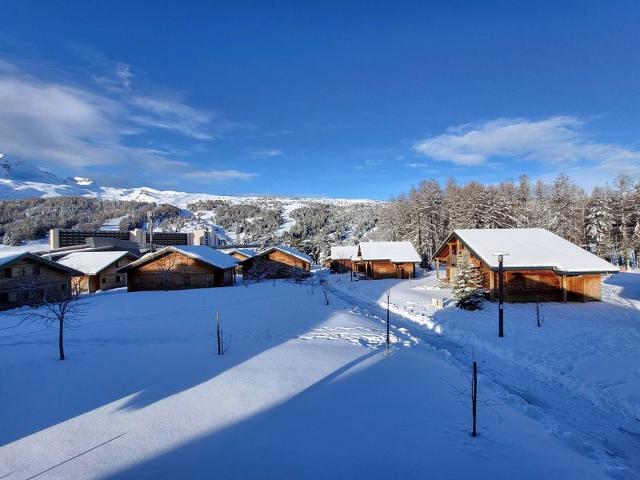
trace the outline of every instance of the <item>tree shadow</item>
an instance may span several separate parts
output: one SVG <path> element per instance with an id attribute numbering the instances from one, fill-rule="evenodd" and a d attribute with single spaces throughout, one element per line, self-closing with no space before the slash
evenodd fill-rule
<path id="1" fill-rule="evenodd" d="M 510 410 L 499 416 L 480 406 L 479 439 L 470 437 L 470 406 L 466 396 L 467 380 L 455 367 L 417 348 L 403 348 L 390 357 L 384 357 L 381 349 L 370 351 L 336 370 L 288 400 L 220 430 L 210 432 L 128 467 L 99 478 L 113 480 L 159 478 L 290 479 L 316 478 L 337 479 L 361 478 L 374 479 L 411 478 L 461 478 L 473 474 L 481 478 L 512 478 L 516 471 L 519 478 L 541 478 L 552 471 L 554 478 L 587 478 L 589 469 L 548 448 L 544 466 L 533 468 L 531 445 L 545 445 L 547 431 L 522 420 L 512 422 Z"/>
<path id="2" fill-rule="evenodd" d="M 92 306 L 86 322 L 66 332 L 66 350 L 69 358 L 62 362 L 55 360 L 54 346 L 57 338 L 53 329 L 43 330 L 34 326 L 33 331 L 10 330 L 0 331 L 0 356 L 2 383 L 7 387 L 0 402 L 1 412 L 0 446 L 112 403 L 114 409 L 139 409 L 210 380 L 235 366 L 306 332 L 329 317 L 334 309 L 328 310 L 320 296 L 305 293 L 303 287 L 279 283 L 275 286 L 268 284 L 170 292 L 143 292 L 100 295 L 101 300 Z M 223 330 L 230 335 L 230 349 L 222 356 L 216 355 L 215 312 L 220 310 Z M 271 320 L 275 315 L 279 316 L 276 328 Z"/>

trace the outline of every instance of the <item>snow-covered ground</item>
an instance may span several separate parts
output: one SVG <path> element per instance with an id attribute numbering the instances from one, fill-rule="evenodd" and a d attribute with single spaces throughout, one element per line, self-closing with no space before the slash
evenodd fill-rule
<path id="1" fill-rule="evenodd" d="M 36 251 L 45 250 L 49 248 L 48 234 L 45 238 L 37 240 L 26 241 L 23 245 L 13 246 L 4 245 L 0 245 L 0 254 L 6 254 L 16 252 L 21 252 Z"/>
<path id="2" fill-rule="evenodd" d="M 397 326 L 409 327 L 413 334 L 431 344 L 448 351 L 459 365 L 467 364 L 473 356 L 479 361 L 480 367 L 495 384 L 502 386 L 501 401 L 518 406 L 524 412 L 543 423 L 554 435 L 567 441 L 622 478 L 636 478 L 632 471 L 640 471 L 640 322 L 640 273 L 618 273 L 603 283 L 603 301 L 577 304 L 541 303 L 542 327 L 537 327 L 536 304 L 507 304 L 505 308 L 505 338 L 497 337 L 497 305 L 486 302 L 482 311 L 467 312 L 455 308 L 450 300 L 450 291 L 438 287 L 433 271 L 424 277 L 407 281 L 391 280 L 350 282 L 349 275 L 331 276 L 331 285 L 336 294 L 367 311 L 379 313 L 386 307 L 386 292 L 390 291 L 390 308 Z M 446 308 L 440 309 L 433 304 L 432 298 L 443 298 Z"/>
<path id="3" fill-rule="evenodd" d="M 279 281 L 217 289 L 129 293 L 119 290 L 87 296 L 86 316 L 67 332 L 67 361 L 56 361 L 56 331 L 38 324 L 16 325 L 15 311 L 0 314 L 0 426 L 0 478 L 23 479 L 45 472 L 37 478 L 312 478 L 498 478 L 605 478 L 612 472 L 633 479 L 629 470 L 612 470 L 612 466 L 549 429 L 549 423 L 527 411 L 525 401 L 504 401 L 503 388 L 494 382 L 495 372 L 482 371 L 480 382 L 479 437 L 471 438 L 467 367 L 452 351 L 431 345 L 429 331 L 418 324 L 394 325 L 392 355 L 384 356 L 384 323 L 373 305 L 346 299 L 347 293 L 329 293 L 330 306 L 325 304 L 321 289 Z M 220 311 L 223 326 L 231 347 L 223 357 L 215 355 L 214 330 L 215 311 Z M 358 282 L 363 298 L 373 298 L 376 282 Z M 392 293 L 395 303 L 397 288 L 425 296 L 426 291 L 396 285 Z M 554 328 L 548 313 L 544 331 Z M 511 325 L 508 339 L 517 333 Z"/>

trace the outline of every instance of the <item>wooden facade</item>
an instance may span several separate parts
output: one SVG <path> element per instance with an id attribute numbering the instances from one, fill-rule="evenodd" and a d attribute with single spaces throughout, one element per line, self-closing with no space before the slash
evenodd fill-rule
<path id="1" fill-rule="evenodd" d="M 331 271 L 337 273 L 347 273 L 352 271 L 356 271 L 356 264 L 353 260 L 349 259 L 335 259 L 327 261 Z"/>
<path id="2" fill-rule="evenodd" d="M 242 262 L 243 276 L 249 279 L 254 279 L 263 277 L 270 278 L 288 278 L 291 274 L 293 269 L 298 269 L 306 272 L 310 272 L 310 262 L 290 253 L 275 248 L 271 248 L 254 256 Z"/>
<path id="3" fill-rule="evenodd" d="M 132 254 L 117 260 L 110 265 L 94 275 L 84 275 L 78 278 L 78 285 L 81 292 L 93 293 L 99 290 L 104 291 L 127 286 L 127 273 L 120 273 L 118 270 L 124 267 L 136 259 Z"/>
<path id="4" fill-rule="evenodd" d="M 398 263 L 391 262 L 390 260 L 363 260 L 355 262 L 356 271 L 363 274 L 368 278 L 373 279 L 387 279 L 391 278 L 404 279 L 415 278 L 416 272 L 415 267 L 415 263 L 408 262 Z"/>
<path id="5" fill-rule="evenodd" d="M 235 250 L 228 253 L 231 256 L 237 259 L 239 263 L 238 264 L 235 269 L 237 274 L 242 275 L 243 273 L 243 266 L 241 262 L 253 257 L 249 255 L 237 250 Z"/>
<path id="6" fill-rule="evenodd" d="M 72 277 L 81 273 L 32 254 L 28 253 L 17 256 L 12 260 L 0 265 L 0 311 L 26 305 L 36 305 L 41 303 L 44 292 L 49 297 L 65 297 L 71 294 L 72 288 Z"/>
<path id="7" fill-rule="evenodd" d="M 560 302 L 587 301 L 598 301 L 601 297 L 601 273 L 563 273 L 550 268 L 531 268 L 521 267 L 512 269 L 504 268 L 504 297 L 507 302 L 539 302 L 556 301 Z M 498 292 L 498 273 L 496 268 L 492 269 L 477 256 L 467 245 L 454 235 L 436 252 L 435 258 L 437 279 L 440 275 L 440 264 L 444 263 L 446 268 L 444 278 L 449 283 L 456 274 L 459 262 L 464 257 L 479 271 L 483 279 L 483 287 L 492 301 L 497 300 Z"/>
<path id="8" fill-rule="evenodd" d="M 219 268 L 200 260 L 188 256 L 178 251 L 170 251 L 163 254 L 119 271 L 127 274 L 127 286 L 129 291 L 162 290 L 174 290 L 200 288 L 220 287 L 233 285 L 235 276 L 234 267 L 226 268 Z"/>

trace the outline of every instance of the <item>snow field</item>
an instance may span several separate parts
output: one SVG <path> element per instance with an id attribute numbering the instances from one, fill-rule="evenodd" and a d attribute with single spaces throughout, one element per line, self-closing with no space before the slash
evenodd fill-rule
<path id="1" fill-rule="evenodd" d="M 472 474 L 478 478 L 607 478 L 606 466 L 569 446 L 566 441 L 548 433 L 548 426 L 511 404 L 480 407 L 479 438 L 471 439 L 467 376 L 450 351 L 435 348 L 422 338 L 422 330 L 392 321 L 393 355 L 384 356 L 384 317 L 381 312 L 330 293 L 329 307 L 318 290 L 282 281 L 224 288 L 180 291 L 128 293 L 118 290 L 86 296 L 87 316 L 67 332 L 67 361 L 56 361 L 56 332 L 36 324 L 16 325 L 16 317 L 10 311 L 0 315 L 0 375 L 3 393 L 0 399 L 0 477 L 23 479 L 45 472 L 37 478 L 241 478 L 460 478 Z M 217 310 L 231 348 L 223 357 L 215 355 L 214 329 Z M 486 372 L 480 379 L 481 401 L 493 404 L 497 401 Z"/>
<path id="2" fill-rule="evenodd" d="M 636 478 L 640 463 L 640 372 L 637 367 L 640 358 L 640 274 L 618 273 L 603 283 L 603 301 L 583 304 L 542 303 L 541 307 L 543 326 L 536 327 L 536 304 L 506 304 L 505 309 L 505 339 L 497 338 L 497 306 L 488 302 L 479 312 L 465 312 L 451 306 L 450 290 L 438 288 L 433 272 L 425 277 L 406 281 L 393 280 L 349 282 L 349 276 L 331 276 L 331 284 L 334 290 L 344 298 L 378 312 L 386 308 L 386 290 L 391 290 L 391 308 L 396 325 L 417 324 L 412 333 L 424 341 L 447 351 L 463 366 L 476 357 L 495 384 L 503 388 L 502 397 L 545 424 L 550 431 L 606 467 L 611 474 L 620 478 Z M 437 309 L 432 305 L 431 297 L 443 298 L 446 309 Z"/>

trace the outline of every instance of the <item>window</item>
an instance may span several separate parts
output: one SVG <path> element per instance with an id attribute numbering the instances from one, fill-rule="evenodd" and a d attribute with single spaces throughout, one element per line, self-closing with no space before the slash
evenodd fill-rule
<path id="1" fill-rule="evenodd" d="M 115 282 L 119 282 L 117 283 L 121 282 L 121 276 L 119 275 L 118 274 L 115 278 Z"/>
<path id="2" fill-rule="evenodd" d="M 39 275 L 41 273 L 40 270 L 40 266 L 39 264 L 35 264 L 33 268 L 33 274 L 35 275 Z"/>
<path id="3" fill-rule="evenodd" d="M 107 279 L 105 277 L 101 277 L 101 284 L 105 284 L 107 283 Z"/>
<path id="4" fill-rule="evenodd" d="M 60 284 L 60 290 L 65 291 L 66 291 L 67 287 L 67 285 L 65 284 Z"/>
<path id="5" fill-rule="evenodd" d="M 186 287 L 187 286 L 191 285 L 191 280 L 192 280 L 191 276 L 187 275 L 186 274 L 183 278 L 183 283 Z"/>
<path id="6" fill-rule="evenodd" d="M 9 296 L 8 292 L 2 292 L 4 293 L 0 293 L 0 303 L 8 303 L 9 301 Z"/>
<path id="7" fill-rule="evenodd" d="M 5 268 L 3 271 L 3 276 L 6 278 L 12 278 L 12 269 L 10 268 Z"/>

